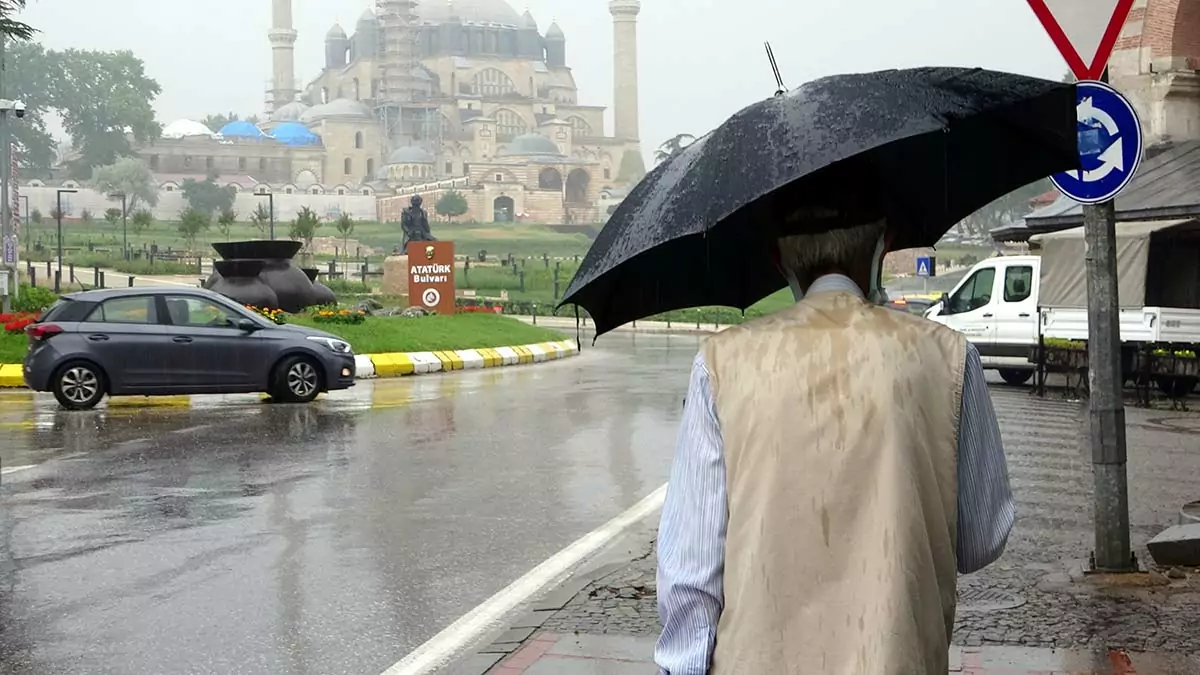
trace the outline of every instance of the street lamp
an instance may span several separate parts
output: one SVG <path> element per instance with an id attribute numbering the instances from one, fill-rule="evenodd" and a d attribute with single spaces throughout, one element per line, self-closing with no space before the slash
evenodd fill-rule
<path id="1" fill-rule="evenodd" d="M 18 275 L 16 266 L 18 245 L 11 220 L 11 201 L 10 184 L 12 177 L 11 167 L 12 159 L 12 147 L 8 125 L 8 115 L 11 111 L 18 119 L 25 116 L 26 106 L 21 100 L 0 99 L 0 160 L 3 164 L 0 168 L 0 194 L 4 195 L 0 201 L 0 242 L 3 248 L 3 262 L 5 281 L 3 288 L 3 300 L 0 309 L 7 311 L 11 309 L 12 294 L 9 290 L 7 282 L 11 276 L 14 289 L 17 285 Z M 0 37 L 0 70 L 3 70 L 3 39 Z"/>
<path id="2" fill-rule="evenodd" d="M 121 192 L 115 192 L 108 195 L 110 199 L 121 198 L 122 208 L 123 244 L 123 257 L 127 262 L 129 259 L 129 252 L 127 236 L 127 197 L 125 193 Z"/>
<path id="3" fill-rule="evenodd" d="M 77 189 L 58 189 L 56 193 L 56 212 L 55 212 L 57 224 L 57 256 L 59 277 L 60 279 L 63 268 L 63 223 L 62 194 L 76 193 Z M 56 288 L 56 292 L 60 290 Z"/>
<path id="4" fill-rule="evenodd" d="M 269 240 L 275 240 L 275 214 L 273 198 L 273 192 L 267 191 L 269 192 L 262 192 L 258 193 L 258 196 L 267 198 L 269 203 L 269 208 L 270 212 L 269 219 Z"/>
<path id="5" fill-rule="evenodd" d="M 29 195 L 21 195 L 20 198 L 24 205 L 24 210 L 22 216 L 22 220 L 23 230 L 25 234 L 25 246 L 26 256 L 28 257 L 30 249 L 30 227 L 32 222 L 30 212 L 29 199 Z"/>

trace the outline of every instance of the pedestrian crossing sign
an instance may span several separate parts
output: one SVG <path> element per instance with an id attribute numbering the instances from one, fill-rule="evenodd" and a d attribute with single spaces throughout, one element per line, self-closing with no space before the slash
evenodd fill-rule
<path id="1" fill-rule="evenodd" d="M 916 275 L 919 277 L 931 277 L 936 276 L 936 260 L 932 256 L 916 257 Z"/>

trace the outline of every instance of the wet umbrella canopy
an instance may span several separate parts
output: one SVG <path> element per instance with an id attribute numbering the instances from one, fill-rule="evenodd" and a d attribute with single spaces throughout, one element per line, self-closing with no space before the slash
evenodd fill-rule
<path id="1" fill-rule="evenodd" d="M 635 319 L 679 308 L 720 305 L 744 309 L 787 284 L 771 262 L 775 240 L 782 236 L 854 226 L 886 217 L 895 236 L 892 249 L 933 245 L 950 227 L 979 208 L 1013 190 L 1057 172 L 1078 167 L 1074 85 L 980 69 L 924 68 L 828 77 L 748 107 L 645 176 L 613 214 L 584 259 L 561 302 L 587 308 L 599 334 Z"/>

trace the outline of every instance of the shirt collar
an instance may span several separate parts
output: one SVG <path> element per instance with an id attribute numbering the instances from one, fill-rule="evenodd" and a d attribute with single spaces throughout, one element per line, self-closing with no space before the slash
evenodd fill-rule
<path id="1" fill-rule="evenodd" d="M 861 299 L 865 299 L 863 292 L 859 286 L 846 275 L 836 274 L 828 274 L 817 278 L 810 286 L 805 293 L 806 296 L 818 293 L 831 292 L 843 292 L 852 294 Z"/>

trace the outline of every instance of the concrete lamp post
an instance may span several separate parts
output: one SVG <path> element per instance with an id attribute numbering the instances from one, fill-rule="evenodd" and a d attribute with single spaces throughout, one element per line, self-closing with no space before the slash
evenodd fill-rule
<path id="1" fill-rule="evenodd" d="M 273 196 L 273 192 L 259 192 L 258 197 L 267 197 L 270 214 L 269 217 L 269 240 L 275 240 L 275 213 Z"/>
<path id="2" fill-rule="evenodd" d="M 111 199 L 120 198 L 122 205 L 121 211 L 122 215 L 123 241 L 123 257 L 127 262 L 129 259 L 129 252 L 127 234 L 127 197 L 125 193 L 121 192 L 115 192 L 108 195 Z"/>
<path id="3" fill-rule="evenodd" d="M 56 208 L 57 238 L 57 251 L 58 273 L 55 278 L 55 293 L 61 292 L 61 288 L 60 284 L 63 268 L 63 227 L 62 194 L 76 193 L 77 189 L 58 189 L 56 192 Z"/>

